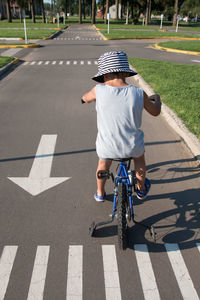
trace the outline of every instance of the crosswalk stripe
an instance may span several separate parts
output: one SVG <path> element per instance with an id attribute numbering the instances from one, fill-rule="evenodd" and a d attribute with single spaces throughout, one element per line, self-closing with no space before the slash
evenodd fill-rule
<path id="1" fill-rule="evenodd" d="M 41 65 L 43 62 L 44 61 L 40 61 L 39 60 L 38 65 Z"/>
<path id="2" fill-rule="evenodd" d="M 34 65 L 36 62 L 34 60 L 33 63 L 32 61 L 30 65 Z"/>
<path id="3" fill-rule="evenodd" d="M 106 296 L 106 300 L 121 300 L 121 292 L 119 279 L 117 262 L 116 255 L 115 246 L 113 245 L 102 245 L 103 262 L 104 270 L 104 277 Z"/>
<path id="4" fill-rule="evenodd" d="M 83 246 L 81 245 L 71 245 L 69 248 L 68 260 L 68 264 L 67 285 L 67 290 L 66 299 L 69 300 L 82 300 L 82 284 L 83 254 Z"/>
<path id="5" fill-rule="evenodd" d="M 56 61 L 54 61 L 53 60 L 52 65 L 55 65 L 56 63 Z"/>
<path id="6" fill-rule="evenodd" d="M 47 268 L 49 253 L 49 246 L 38 246 L 37 249 L 34 265 L 31 281 L 27 300 L 33 300 L 37 299 L 38 300 L 42 300 L 43 298 L 43 294 L 45 281 Z"/>
<path id="7" fill-rule="evenodd" d="M 196 245 L 200 253 L 200 243 L 197 243 Z"/>
<path id="8" fill-rule="evenodd" d="M 189 299 L 195 300 L 199 300 L 196 290 L 193 285 L 192 281 L 185 263 L 180 251 L 178 244 L 165 244 L 165 248 L 166 248 L 169 259 L 176 278 L 181 292 L 184 300 Z"/>
<path id="9" fill-rule="evenodd" d="M 156 300 L 160 299 L 160 297 L 156 282 L 149 254 L 148 253 L 148 249 L 146 245 L 144 244 L 136 244 L 135 246 L 134 244 L 135 253 L 139 272 L 145 300 Z"/>
<path id="10" fill-rule="evenodd" d="M 10 276 L 12 269 L 18 246 L 5 246 L 3 250 L 3 252 L 0 259 L 0 300 L 3 300 L 6 292 Z"/>
<path id="11" fill-rule="evenodd" d="M 61 61 L 60 60 L 59 65 L 62 65 L 63 63 L 63 61 Z"/>

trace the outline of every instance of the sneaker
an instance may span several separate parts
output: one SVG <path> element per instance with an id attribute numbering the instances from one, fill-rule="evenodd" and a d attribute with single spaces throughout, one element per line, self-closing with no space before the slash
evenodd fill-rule
<path id="1" fill-rule="evenodd" d="M 99 196 L 96 192 L 94 195 L 94 200 L 95 198 L 96 202 L 104 202 L 106 196 L 106 192 L 104 195 L 105 196 Z"/>
<path id="2" fill-rule="evenodd" d="M 139 190 L 137 188 L 136 193 L 136 195 L 138 199 L 142 200 L 146 199 L 146 198 L 151 186 L 151 184 L 149 180 L 150 179 L 145 178 L 145 186 L 146 190 L 145 191 Z"/>

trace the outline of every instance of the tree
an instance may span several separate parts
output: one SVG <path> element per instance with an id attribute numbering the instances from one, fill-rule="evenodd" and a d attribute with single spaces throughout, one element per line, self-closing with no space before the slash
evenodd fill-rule
<path id="1" fill-rule="evenodd" d="M 96 0 L 92 0 L 92 24 L 95 24 L 96 18 L 95 19 L 96 13 Z"/>
<path id="2" fill-rule="evenodd" d="M 173 22 L 173 26 L 176 26 L 177 22 L 178 12 L 178 0 L 175 0 L 174 7 L 174 11 Z"/>
<path id="3" fill-rule="evenodd" d="M 83 23 L 82 22 L 82 0 L 79 0 L 79 24 Z"/>
<path id="4" fill-rule="evenodd" d="M 118 21 L 119 17 L 119 0 L 115 0 L 116 14 L 115 19 L 117 19 Z"/>
<path id="5" fill-rule="evenodd" d="M 106 15 L 104 22 L 106 25 L 107 23 L 107 15 L 109 11 L 109 0 L 106 0 L 106 6 L 105 17 Z"/>
<path id="6" fill-rule="evenodd" d="M 181 7 L 181 11 L 183 14 L 188 16 L 189 14 L 193 14 L 191 15 L 198 17 L 196 16 L 200 15 L 200 0 L 185 0 L 182 5 Z"/>
<path id="7" fill-rule="evenodd" d="M 10 5 L 10 1 L 8 0 L 6 0 L 6 4 L 7 18 L 9 23 L 13 22 L 12 21 L 12 18 Z"/>

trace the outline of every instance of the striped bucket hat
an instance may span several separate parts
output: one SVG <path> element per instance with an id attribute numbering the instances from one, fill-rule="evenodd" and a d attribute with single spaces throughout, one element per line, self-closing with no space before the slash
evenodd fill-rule
<path id="1" fill-rule="evenodd" d="M 103 75 L 105 74 L 117 72 L 126 72 L 128 73 L 127 77 L 133 76 L 137 74 L 136 72 L 129 68 L 129 65 L 126 53 L 125 53 L 121 51 L 113 51 L 111 52 L 107 52 L 100 56 L 100 58 L 98 60 L 98 72 L 92 79 L 98 82 L 102 83 L 104 82 L 104 78 Z"/>

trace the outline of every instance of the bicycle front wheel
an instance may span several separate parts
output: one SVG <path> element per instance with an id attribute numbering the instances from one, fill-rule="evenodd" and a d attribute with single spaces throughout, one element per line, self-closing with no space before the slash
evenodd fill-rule
<path id="1" fill-rule="evenodd" d="M 118 190 L 118 202 L 117 206 L 118 224 L 118 241 L 119 247 L 121 250 L 125 250 L 127 247 L 127 224 L 126 211 L 127 195 L 125 183 L 124 185 L 123 183 L 119 185 Z"/>

